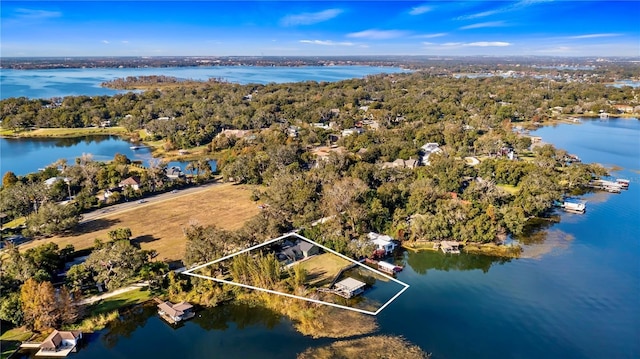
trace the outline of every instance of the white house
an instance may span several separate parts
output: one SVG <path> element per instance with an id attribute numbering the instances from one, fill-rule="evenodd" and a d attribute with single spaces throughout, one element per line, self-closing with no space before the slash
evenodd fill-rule
<path id="1" fill-rule="evenodd" d="M 70 179 L 66 177 L 51 177 L 44 182 L 47 187 L 51 187 L 55 182 L 59 181 L 63 181 L 68 184 L 70 181 Z"/>
<path id="2" fill-rule="evenodd" d="M 387 235 L 384 235 L 373 232 L 369 232 L 367 236 L 376 247 L 376 251 L 384 251 L 384 255 L 388 255 L 392 254 L 396 247 L 396 243 L 393 242 L 393 238 Z"/>
<path id="3" fill-rule="evenodd" d="M 82 336 L 82 333 L 78 331 L 62 331 L 54 330 L 39 346 L 40 350 L 36 354 L 36 356 L 65 356 L 74 350 Z"/>
<path id="4" fill-rule="evenodd" d="M 422 164 L 424 165 L 428 165 L 430 164 L 429 160 L 429 156 L 434 153 L 442 153 L 442 151 L 439 147 L 439 143 L 427 143 L 421 147 L 422 153 L 423 151 Z"/>
<path id="5" fill-rule="evenodd" d="M 353 127 L 355 128 L 344 129 L 342 132 L 342 136 L 344 137 L 349 136 L 355 134 L 362 134 L 364 131 L 365 130 L 361 128 L 357 128 Z"/>

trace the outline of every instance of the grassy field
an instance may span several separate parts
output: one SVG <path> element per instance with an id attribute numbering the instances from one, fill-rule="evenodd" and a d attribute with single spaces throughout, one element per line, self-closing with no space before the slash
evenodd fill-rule
<path id="1" fill-rule="evenodd" d="M 23 327 L 13 328 L 7 330 L 6 331 L 4 327 L 0 336 L 0 345 L 1 349 L 0 358 L 7 358 L 18 348 L 22 341 L 27 341 L 32 337 L 34 333 L 28 330 Z"/>
<path id="2" fill-rule="evenodd" d="M 102 300 L 92 305 L 87 308 L 87 316 L 93 316 L 110 312 L 119 308 L 136 304 L 143 303 L 152 299 L 152 291 L 147 288 L 140 288 L 111 297 Z"/>
<path id="3" fill-rule="evenodd" d="M 342 268 L 353 263 L 332 253 L 324 253 L 310 258 L 298 264 L 300 266 L 307 270 L 308 276 L 307 280 L 308 282 L 308 286 L 315 287 L 320 287 L 329 284 Z"/>
<path id="4" fill-rule="evenodd" d="M 73 137 L 92 135 L 123 135 L 128 132 L 122 127 L 114 127 L 100 128 L 92 127 L 90 128 L 44 128 L 32 130 L 16 131 L 5 129 L 0 130 L 0 136 L 31 137 L 50 137 L 54 138 Z"/>
<path id="5" fill-rule="evenodd" d="M 68 244 L 72 244 L 76 250 L 92 247 L 96 238 L 107 241 L 107 231 L 121 227 L 129 227 L 133 233 L 132 243 L 138 243 L 143 250 L 155 250 L 159 253 L 157 259 L 171 261 L 182 259 L 185 252 L 185 241 L 182 229 L 194 220 L 203 225 L 215 225 L 222 229 L 233 230 L 238 229 L 249 219 L 258 214 L 259 210 L 256 204 L 250 200 L 251 188 L 247 186 L 228 184 L 219 184 L 200 192 L 179 196 L 160 202 L 147 204 L 133 209 L 110 215 L 80 225 L 72 235 L 55 237 L 34 241 L 21 247 L 25 249 L 49 242 L 56 242 L 61 249 Z"/>

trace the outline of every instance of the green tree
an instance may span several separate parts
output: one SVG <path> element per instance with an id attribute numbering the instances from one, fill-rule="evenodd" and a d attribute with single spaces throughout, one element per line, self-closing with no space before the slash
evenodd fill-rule
<path id="1" fill-rule="evenodd" d="M 30 233 L 37 235 L 52 235 L 61 233 L 72 228 L 78 224 L 80 217 L 77 207 L 71 204 L 64 205 L 60 205 L 48 202 L 41 206 L 37 213 L 29 217 L 26 223 Z"/>
<path id="2" fill-rule="evenodd" d="M 132 235 L 130 228 L 126 227 L 121 227 L 113 230 L 107 231 L 107 235 L 111 241 L 117 241 L 124 240 L 129 241 Z"/>
<path id="3" fill-rule="evenodd" d="M 17 326 L 21 325 L 23 322 L 23 314 L 20 299 L 20 293 L 16 292 L 11 292 L 13 293 L 3 294 L 3 298 L 0 298 L 0 319 L 4 321 L 9 322 Z"/>
<path id="4" fill-rule="evenodd" d="M 144 252 L 135 247 L 129 241 L 117 241 L 104 245 L 106 246 L 91 253 L 84 265 L 94 272 L 96 281 L 105 284 L 108 289 L 111 290 L 122 287 L 135 280 L 139 269 L 146 263 L 146 256 Z"/>
<path id="5" fill-rule="evenodd" d="M 93 280 L 93 273 L 83 264 L 78 264 L 72 266 L 67 272 L 65 282 L 74 292 L 81 291 L 95 283 Z"/>

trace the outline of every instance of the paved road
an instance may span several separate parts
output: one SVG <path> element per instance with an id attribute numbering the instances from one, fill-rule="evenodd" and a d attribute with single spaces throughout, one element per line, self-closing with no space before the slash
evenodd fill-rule
<path id="1" fill-rule="evenodd" d="M 177 198 L 182 196 L 204 191 L 220 183 L 215 182 L 202 185 L 178 190 L 174 192 L 167 192 L 143 198 L 142 203 L 138 200 L 113 205 L 100 209 L 82 214 L 82 219 L 79 223 L 84 223 L 104 217 L 119 213 L 128 211 L 146 206 L 150 204 L 158 203 Z"/>

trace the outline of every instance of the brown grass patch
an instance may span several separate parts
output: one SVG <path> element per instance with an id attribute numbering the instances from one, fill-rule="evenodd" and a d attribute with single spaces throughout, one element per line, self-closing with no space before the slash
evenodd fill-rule
<path id="1" fill-rule="evenodd" d="M 138 243 L 143 250 L 157 250 L 159 260 L 172 261 L 182 259 L 185 252 L 185 240 L 182 229 L 192 221 L 196 221 L 203 225 L 215 225 L 220 228 L 231 230 L 239 229 L 249 219 L 258 214 L 259 210 L 254 202 L 250 200 L 251 190 L 249 186 L 229 184 L 219 184 L 198 192 L 175 197 L 159 202 L 152 202 L 136 208 L 111 215 L 106 215 L 98 219 L 79 226 L 75 233 L 70 236 L 58 236 L 33 242 L 23 246 L 24 249 L 50 242 L 55 242 L 61 248 L 71 243 L 78 250 L 92 247 L 96 238 L 107 241 L 107 232 L 118 227 L 129 227 L 133 233 L 132 243 Z"/>
<path id="2" fill-rule="evenodd" d="M 411 359 L 426 358 L 427 354 L 417 346 L 410 343 L 400 337 L 380 335 L 351 340 L 340 341 L 321 347 L 307 349 L 306 351 L 298 355 L 298 359 L 363 358 L 396 358 Z"/>

